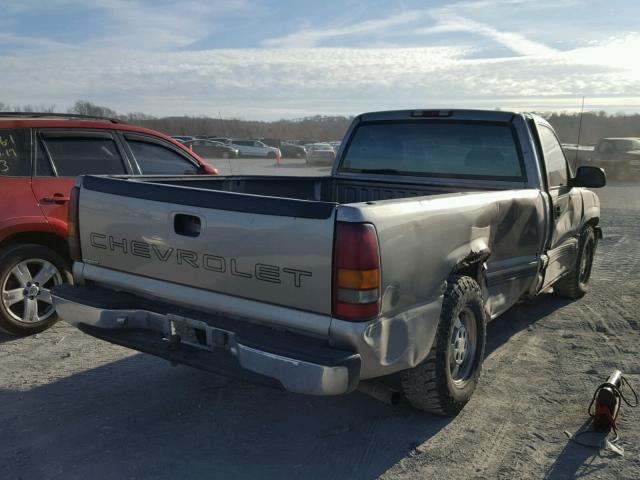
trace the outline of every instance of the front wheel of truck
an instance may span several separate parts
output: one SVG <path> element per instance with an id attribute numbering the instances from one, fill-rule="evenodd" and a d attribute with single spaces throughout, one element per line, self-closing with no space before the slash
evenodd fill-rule
<path id="1" fill-rule="evenodd" d="M 65 259 L 51 249 L 41 245 L 30 244 L 12 246 L 0 255 L 0 330 L 12 335 L 23 336 L 38 333 L 48 328 L 56 322 L 57 318 L 51 298 L 50 289 L 56 285 L 72 281 L 71 273 Z"/>
<path id="2" fill-rule="evenodd" d="M 429 354 L 425 360 L 415 367 L 401 373 L 401 384 L 404 396 L 414 408 L 436 414 L 451 416 L 459 413 L 472 396 L 479 379 L 484 354 L 486 339 L 486 316 L 480 287 L 476 281 L 467 276 L 454 276 L 450 280 L 445 294 L 436 338 Z"/>
<path id="3" fill-rule="evenodd" d="M 560 296 L 568 298 L 577 299 L 583 297 L 587 292 L 592 270 L 595 252 L 597 243 L 593 227 L 588 225 L 583 228 L 579 238 L 578 254 L 574 265 L 571 271 L 555 283 L 553 292 Z"/>

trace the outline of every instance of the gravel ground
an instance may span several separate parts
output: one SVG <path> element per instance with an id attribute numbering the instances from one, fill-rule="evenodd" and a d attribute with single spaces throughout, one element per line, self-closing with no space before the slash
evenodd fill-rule
<path id="1" fill-rule="evenodd" d="M 596 386 L 619 367 L 640 390 L 640 362 L 638 358 L 640 297 L 640 186 L 617 184 L 602 191 L 604 241 L 599 245 L 591 292 L 583 299 L 571 302 L 546 294 L 529 303 L 521 303 L 488 326 L 489 341 L 484 373 L 478 390 L 462 414 L 453 420 L 420 413 L 405 406 L 390 408 L 359 393 L 332 399 L 299 396 L 226 379 L 185 367 L 172 368 L 164 361 L 95 340 L 62 323 L 31 338 L 16 339 L 0 335 L 0 479 L 192 478 L 269 478 L 392 479 L 545 478 L 640 479 L 640 409 L 623 408 L 619 422 L 624 457 L 581 447 L 569 442 L 563 431 L 575 432 L 585 426 L 587 405 Z"/>

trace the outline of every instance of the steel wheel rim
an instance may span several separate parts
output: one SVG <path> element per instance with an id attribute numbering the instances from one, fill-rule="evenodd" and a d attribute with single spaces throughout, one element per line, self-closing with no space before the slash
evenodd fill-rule
<path id="1" fill-rule="evenodd" d="M 593 242 L 589 241 L 590 242 L 585 243 L 581 258 L 579 279 L 581 284 L 585 284 L 589 281 L 591 271 L 593 254 Z"/>
<path id="2" fill-rule="evenodd" d="M 476 361 L 477 343 L 477 321 L 474 312 L 469 308 L 464 308 L 454 320 L 451 330 L 449 342 L 448 362 L 451 379 L 456 386 L 463 387 L 472 377 L 474 373 Z"/>
<path id="3" fill-rule="evenodd" d="M 3 306 L 11 318 L 20 323 L 33 324 L 46 320 L 54 314 L 55 310 L 52 302 L 50 290 L 54 285 L 62 284 L 62 277 L 59 271 L 51 262 L 41 259 L 27 259 L 16 264 L 3 279 L 1 291 Z"/>

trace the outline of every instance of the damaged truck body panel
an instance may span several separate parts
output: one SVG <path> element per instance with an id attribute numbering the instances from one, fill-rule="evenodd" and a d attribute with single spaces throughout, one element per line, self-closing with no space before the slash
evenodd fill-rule
<path id="1" fill-rule="evenodd" d="M 442 376 L 456 399 L 452 411 L 463 405 L 476 382 L 484 346 L 484 322 L 498 316 L 524 297 L 532 297 L 551 285 L 563 283 L 559 290 L 576 291 L 569 283 L 579 268 L 582 288 L 588 281 L 584 258 L 593 254 L 599 234 L 599 201 L 585 186 L 600 187 L 605 180 L 601 170 L 586 167 L 573 173 L 549 124 L 537 116 L 502 112 L 418 110 L 364 114 L 353 120 L 330 177 L 107 178 L 82 176 L 77 181 L 75 219 L 75 287 L 59 288 L 53 295 L 60 317 L 99 338 L 206 369 L 207 359 L 190 362 L 185 351 L 196 347 L 212 354 L 210 370 L 219 371 L 214 355 L 224 351 L 232 365 L 226 369 L 232 375 L 244 371 L 299 393 L 330 395 L 351 392 L 361 380 L 381 378 L 395 385 L 412 381 L 410 372 L 429 367 L 433 355 L 443 355 L 452 370 Z M 130 339 L 146 331 L 160 346 L 149 347 Z M 95 300 L 97 289 L 111 291 L 118 300 Z M 248 327 L 270 331 L 270 335 L 243 334 Z M 404 393 L 409 397 L 417 391 L 409 382 Z"/>

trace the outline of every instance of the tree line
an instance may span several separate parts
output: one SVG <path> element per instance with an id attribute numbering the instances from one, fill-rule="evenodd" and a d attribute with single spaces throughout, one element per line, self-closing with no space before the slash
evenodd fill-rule
<path id="1" fill-rule="evenodd" d="M 325 116 L 319 115 L 295 119 L 284 119 L 272 121 L 255 121 L 230 118 L 216 118 L 205 116 L 180 116 L 156 117 L 139 112 L 120 114 L 114 110 L 85 100 L 78 100 L 64 113 L 106 117 L 156 130 L 171 135 L 213 136 L 243 138 L 271 138 L 295 140 L 322 141 L 340 140 L 354 117 L 347 116 Z M 584 112 L 580 128 L 580 113 L 541 113 L 554 127 L 563 143 L 577 143 L 580 129 L 580 145 L 594 145 L 601 137 L 640 137 L 640 114 L 631 115 L 619 114 L 612 115 L 602 112 Z M 28 105 L 17 107 L 0 102 L 0 111 L 14 111 L 51 113 L 56 111 L 55 105 Z"/>

